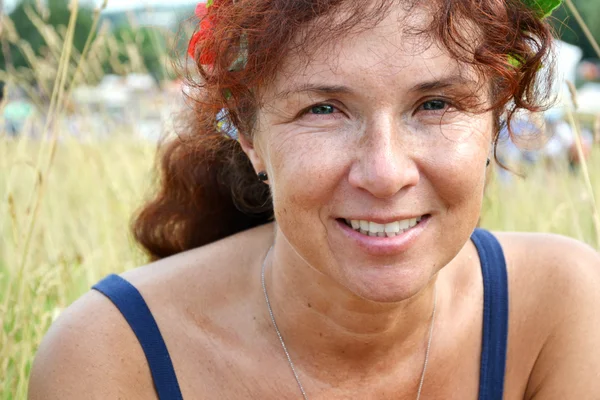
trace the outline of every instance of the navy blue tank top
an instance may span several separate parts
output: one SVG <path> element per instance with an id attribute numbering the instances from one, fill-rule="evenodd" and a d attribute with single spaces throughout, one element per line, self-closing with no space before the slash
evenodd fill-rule
<path id="1" fill-rule="evenodd" d="M 486 230 L 476 229 L 471 238 L 478 251 L 482 270 L 484 293 L 483 325 L 479 390 L 479 400 L 502 400 L 503 396 L 507 346 L 508 322 L 508 287 L 506 265 L 502 249 L 496 238 Z M 157 324 L 140 292 L 126 280 L 116 275 L 110 275 L 92 287 L 102 293 L 112 301 L 122 314 L 137 337 L 144 352 L 151 372 L 157 394 L 160 400 L 176 400 L 183 399 L 170 356 Z"/>

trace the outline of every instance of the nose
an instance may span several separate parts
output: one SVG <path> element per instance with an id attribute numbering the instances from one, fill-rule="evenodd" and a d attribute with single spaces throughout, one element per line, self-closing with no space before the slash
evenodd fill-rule
<path id="1" fill-rule="evenodd" d="M 402 140 L 402 132 L 393 118 L 378 118 L 378 120 L 370 124 L 367 128 L 359 144 L 355 159 L 349 173 L 349 182 L 353 186 L 367 191 L 377 198 L 389 198 L 403 190 L 417 185 L 420 177 L 418 166 L 415 159 L 416 152 L 408 146 L 410 141 Z"/>

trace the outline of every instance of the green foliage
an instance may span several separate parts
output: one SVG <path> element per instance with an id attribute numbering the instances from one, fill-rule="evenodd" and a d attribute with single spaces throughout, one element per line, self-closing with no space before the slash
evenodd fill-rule
<path id="1" fill-rule="evenodd" d="M 539 12 L 540 17 L 545 18 L 549 16 L 555 9 L 559 7 L 563 0 L 523 0 L 524 3 L 530 8 Z"/>

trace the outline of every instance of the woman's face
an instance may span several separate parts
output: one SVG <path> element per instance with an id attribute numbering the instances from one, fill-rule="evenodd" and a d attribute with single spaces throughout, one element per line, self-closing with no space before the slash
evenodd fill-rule
<path id="1" fill-rule="evenodd" d="M 460 65 L 435 44 L 403 33 L 400 24 L 418 27 L 426 23 L 427 15 L 411 14 L 410 19 L 404 19 L 404 12 L 399 5 L 373 29 L 328 44 L 326 34 L 307 64 L 303 56 L 291 56 L 264 97 L 252 149 L 248 152 L 256 169 L 268 172 L 279 236 L 277 245 L 287 247 L 288 252 L 363 298 L 378 301 L 397 301 L 410 297 L 423 288 L 435 273 L 455 257 L 467 241 L 478 220 L 484 187 L 486 163 L 491 146 L 493 123 L 492 113 L 473 113 L 475 104 L 487 103 L 487 92 L 468 68 Z"/>

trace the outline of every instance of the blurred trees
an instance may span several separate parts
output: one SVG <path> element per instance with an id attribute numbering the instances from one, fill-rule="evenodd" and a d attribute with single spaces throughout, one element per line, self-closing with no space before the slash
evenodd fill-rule
<path id="1" fill-rule="evenodd" d="M 25 52 L 22 48 L 23 45 L 31 49 L 36 56 L 44 55 L 54 43 L 47 43 L 54 38 L 55 33 L 63 37 L 69 22 L 71 12 L 68 7 L 68 0 L 48 0 L 44 2 L 33 0 L 23 0 L 16 7 L 9 16 L 13 24 L 22 46 L 18 46 L 13 43 L 7 44 L 6 39 L 2 34 L 3 50 L 0 54 L 0 69 L 5 70 L 7 66 L 16 68 L 23 67 L 30 67 Z M 81 5 L 78 12 L 76 28 L 73 44 L 80 53 L 83 48 L 93 23 L 93 10 Z M 53 27 L 52 31 L 48 31 L 47 27 Z"/>
<path id="2" fill-rule="evenodd" d="M 66 31 L 70 18 L 69 0 L 22 0 L 8 17 L 11 26 L 0 31 L 0 70 L 13 71 L 23 68 L 31 70 L 35 69 L 41 60 L 48 59 L 50 64 L 56 64 L 64 41 Z M 122 75 L 133 72 L 149 73 L 158 81 L 168 78 L 168 35 L 162 32 L 158 28 L 139 25 L 128 19 L 132 15 L 122 13 L 118 16 L 102 17 L 99 26 L 106 26 L 98 32 L 93 33 L 100 35 L 93 48 L 97 56 L 95 60 L 99 65 L 93 66 L 105 74 L 112 73 Z M 94 23 L 94 10 L 88 6 L 89 2 L 80 1 L 73 43 L 75 54 L 81 54 Z"/>
<path id="3" fill-rule="evenodd" d="M 140 69 L 144 69 L 154 77 L 158 82 L 168 77 L 166 66 L 168 62 L 167 52 L 168 46 L 164 35 L 160 35 L 157 28 L 141 26 L 133 26 L 127 23 L 123 23 L 116 27 L 112 33 L 120 46 L 119 58 L 122 63 L 134 57 L 132 53 L 136 53 L 140 60 Z M 110 73 L 111 66 L 107 64 L 105 71 Z"/>

